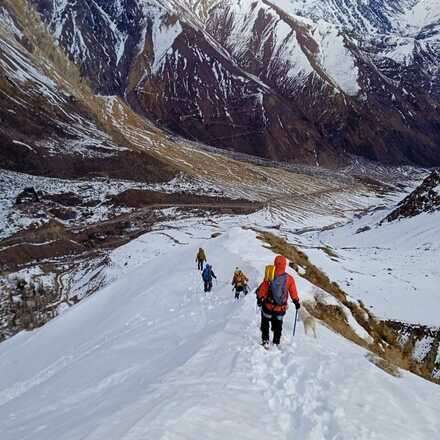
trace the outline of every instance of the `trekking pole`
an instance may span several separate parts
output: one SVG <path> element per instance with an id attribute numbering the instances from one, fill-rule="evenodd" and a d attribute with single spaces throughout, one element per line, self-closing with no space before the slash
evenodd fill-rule
<path id="1" fill-rule="evenodd" d="M 295 336 L 296 330 L 296 326 L 297 320 L 298 310 L 296 309 L 295 313 L 295 317 L 293 331 L 293 337 Z"/>

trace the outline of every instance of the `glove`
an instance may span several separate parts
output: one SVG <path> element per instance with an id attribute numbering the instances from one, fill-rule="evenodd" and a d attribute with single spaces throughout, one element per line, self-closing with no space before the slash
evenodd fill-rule
<path id="1" fill-rule="evenodd" d="M 257 306 L 259 307 L 263 306 L 261 305 L 263 304 L 262 299 L 258 298 L 257 299 Z"/>
<path id="2" fill-rule="evenodd" d="M 296 310 L 299 310 L 301 306 L 300 305 L 299 301 L 294 301 L 295 306 Z"/>

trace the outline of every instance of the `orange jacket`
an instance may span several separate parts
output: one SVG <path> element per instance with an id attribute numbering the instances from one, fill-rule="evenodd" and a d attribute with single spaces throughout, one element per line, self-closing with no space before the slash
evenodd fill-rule
<path id="1" fill-rule="evenodd" d="M 248 279 L 245 274 L 241 271 L 239 271 L 234 273 L 234 276 L 232 281 L 232 285 L 237 286 L 241 286 L 245 285 L 248 281 Z"/>
<path id="2" fill-rule="evenodd" d="M 265 280 L 260 285 L 257 290 L 257 298 L 262 301 L 265 309 L 270 312 L 278 312 L 276 313 L 284 312 L 288 309 L 288 304 L 284 305 L 278 305 L 269 303 L 265 303 L 264 300 L 268 296 L 269 292 L 269 282 Z M 286 273 L 286 288 L 293 302 L 299 302 L 299 296 L 297 290 L 295 281 L 293 277 Z M 287 259 L 283 256 L 277 256 L 274 261 L 275 269 L 275 276 L 279 276 L 285 273 L 287 264 Z"/>

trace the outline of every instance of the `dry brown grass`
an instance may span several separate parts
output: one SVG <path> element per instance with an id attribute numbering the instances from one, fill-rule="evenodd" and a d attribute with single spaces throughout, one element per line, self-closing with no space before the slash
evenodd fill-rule
<path id="1" fill-rule="evenodd" d="M 399 378 L 401 377 L 401 373 L 398 367 L 387 360 L 381 357 L 375 355 L 371 353 L 369 353 L 366 357 L 371 363 L 392 376 Z"/>

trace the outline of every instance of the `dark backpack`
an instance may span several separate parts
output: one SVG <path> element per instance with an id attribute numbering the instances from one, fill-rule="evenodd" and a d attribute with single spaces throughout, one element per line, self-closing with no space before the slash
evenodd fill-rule
<path id="1" fill-rule="evenodd" d="M 287 275 L 286 273 L 275 277 L 269 284 L 268 302 L 277 305 L 286 305 L 288 301 L 288 291 L 286 287 Z"/>

